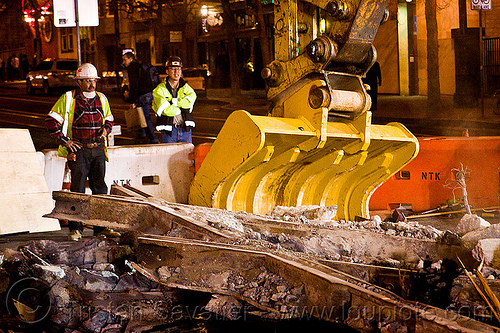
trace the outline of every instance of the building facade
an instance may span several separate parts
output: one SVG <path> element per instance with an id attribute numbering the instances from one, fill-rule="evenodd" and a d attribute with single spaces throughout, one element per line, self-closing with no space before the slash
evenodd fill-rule
<path id="1" fill-rule="evenodd" d="M 177 55 L 183 59 L 186 67 L 207 67 L 212 74 L 207 84 L 208 88 L 229 88 L 228 32 L 221 3 L 196 0 L 144 0 L 140 1 L 122 0 L 99 0 L 99 27 L 81 27 L 82 60 L 95 63 L 101 72 L 120 70 L 121 50 L 125 48 L 135 48 L 138 60 L 163 65 L 168 56 Z M 436 13 L 438 25 L 439 59 L 439 76 L 441 93 L 451 95 L 466 91 L 471 87 L 459 86 L 465 76 L 479 81 L 483 74 L 484 91 L 488 92 L 500 74 L 495 56 L 500 50 L 494 48 L 486 49 L 484 41 L 500 37 L 500 4 L 490 2 L 491 10 L 472 10 L 470 2 L 459 1 L 437 0 Z M 382 70 L 383 83 L 379 90 L 381 94 L 427 95 L 427 40 L 425 0 L 402 1 L 390 0 L 388 7 L 390 11 L 389 21 L 381 26 L 374 42 Z M 234 18 L 235 25 L 230 32 L 236 38 L 238 69 L 243 89 L 264 89 L 264 83 L 260 76 L 260 71 L 265 65 L 262 58 L 263 39 L 274 56 L 273 34 L 275 30 L 274 14 L 275 5 L 272 0 L 261 1 L 265 28 L 265 40 L 257 31 L 257 14 L 254 1 L 230 1 L 231 14 Z M 39 19 L 41 34 L 41 57 L 77 59 L 75 28 L 55 28 L 51 21 L 52 1 L 37 0 L 44 15 Z M 25 17 L 30 8 L 23 8 L 25 15 L 24 37 L 19 35 L 13 43 L 15 49 L 23 50 L 33 62 L 37 62 L 34 24 Z M 490 58 L 493 62 L 487 66 L 488 73 L 482 73 L 480 63 L 483 52 L 483 64 Z"/>

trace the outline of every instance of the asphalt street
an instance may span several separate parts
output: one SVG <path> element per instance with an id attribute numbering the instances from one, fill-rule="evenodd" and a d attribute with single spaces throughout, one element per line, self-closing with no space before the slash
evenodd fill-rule
<path id="1" fill-rule="evenodd" d="M 49 136 L 44 123 L 45 116 L 62 92 L 55 92 L 49 95 L 44 95 L 38 92 L 34 95 L 25 94 L 25 81 L 18 81 L 6 83 L 0 83 L 0 127 L 29 128 L 36 150 L 55 148 L 57 145 Z M 213 91 L 211 96 L 199 96 L 197 100 L 193 111 L 196 124 L 196 128 L 193 131 L 193 141 L 195 145 L 207 142 L 213 142 L 229 114 L 236 109 L 242 109 L 244 104 L 246 110 L 253 114 L 264 115 L 267 111 L 269 103 L 265 100 L 263 92 L 258 97 L 245 95 L 240 99 L 226 98 L 225 92 L 221 91 L 220 95 Z M 121 134 L 115 136 L 115 145 L 144 144 L 144 140 L 135 140 L 136 132 L 128 130 L 125 121 L 125 112 L 131 105 L 123 101 L 119 93 L 110 89 L 103 90 L 97 89 L 106 93 L 109 100 L 115 119 L 115 124 L 121 126 Z M 155 118 L 152 114 L 153 124 Z"/>
<path id="2" fill-rule="evenodd" d="M 496 100 L 487 97 L 473 106 L 461 106 L 455 104 L 451 95 L 442 95 L 440 104 L 429 106 L 426 96 L 379 95 L 377 110 L 372 111 L 372 124 L 386 124 L 392 122 L 398 122 L 404 125 L 416 136 L 461 136 L 466 133 L 470 136 L 500 136 L 500 111 L 497 107 Z M 34 96 L 25 94 L 25 81 L 20 81 L 5 83 L 0 83 L 0 126 L 7 127 L 28 128 L 32 136 L 37 150 L 49 148 L 55 148 L 56 144 L 50 139 L 44 125 L 45 116 L 60 95 L 60 91 L 47 96 L 38 93 Z M 229 89 L 208 89 L 205 96 L 200 96 L 195 104 L 194 113 L 196 127 L 193 132 L 193 141 L 194 145 L 206 142 L 213 142 L 223 125 L 226 118 L 235 110 L 244 109 L 255 115 L 266 115 L 271 104 L 266 98 L 264 90 L 244 91 L 237 97 L 231 96 Z M 124 115 L 125 110 L 130 106 L 121 99 L 120 93 L 111 89 L 100 89 L 108 96 L 117 125 L 121 125 L 122 134 L 115 137 L 115 144 L 122 145 L 145 143 L 135 140 L 135 133 L 127 130 Z"/>

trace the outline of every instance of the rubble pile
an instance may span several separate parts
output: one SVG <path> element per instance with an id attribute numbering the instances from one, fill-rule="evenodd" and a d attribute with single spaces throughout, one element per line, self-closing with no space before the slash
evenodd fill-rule
<path id="1" fill-rule="evenodd" d="M 476 288 L 467 275 L 461 274 L 453 280 L 452 287 L 450 291 L 450 298 L 451 302 L 448 309 L 477 320 L 490 323 L 492 325 L 499 325 L 495 321 L 491 308 L 479 294 Z M 499 295 L 500 291 L 500 271 L 494 269 L 489 267 L 483 267 L 483 273 L 488 281 L 488 285 L 493 291 L 495 295 Z M 480 284 L 478 279 L 474 277 L 476 285 Z"/>
<path id="2" fill-rule="evenodd" d="M 28 309 L 38 309 L 32 317 L 24 317 L 18 306 L 13 305 L 1 311 L 13 316 L 20 312 L 21 319 L 27 323 L 50 322 L 54 327 L 65 328 L 67 332 L 122 332 L 126 327 L 157 324 L 178 318 L 179 314 L 175 315 L 177 299 L 168 293 L 164 287 L 134 270 L 128 263 L 135 258 L 133 247 L 106 238 L 94 237 L 81 242 L 61 245 L 51 240 L 31 241 L 17 250 L 9 249 L 2 253 L 3 259 L 0 274 L 5 277 L 0 292 L 12 302 L 19 302 Z M 268 318 L 277 318 L 287 314 L 292 316 L 293 307 L 299 305 L 303 292 L 303 286 L 291 286 L 281 277 L 268 271 L 264 266 L 250 274 L 251 280 L 229 269 L 213 275 L 207 281 L 199 280 L 190 284 L 215 290 L 226 290 L 231 293 L 251 300 L 269 309 Z M 211 301 L 206 310 L 230 317 L 238 309 L 230 308 L 239 302 L 217 302 Z M 182 267 L 160 266 L 157 271 L 160 282 L 164 283 L 177 276 L 182 276 Z M 154 299 L 148 299 L 144 294 L 154 294 Z M 29 298 L 25 290 L 30 290 Z M 25 281 L 20 284 L 16 281 Z"/>
<path id="3" fill-rule="evenodd" d="M 500 271 L 494 268 L 499 266 L 500 258 L 497 253 L 500 248 L 500 226 L 491 224 L 478 216 L 470 214 L 464 215 L 457 227 L 457 233 L 448 230 L 442 231 L 430 225 L 423 225 L 416 222 L 397 222 L 383 221 L 377 216 L 369 220 L 357 222 L 347 221 L 327 221 L 323 223 L 305 208 L 280 207 L 267 214 L 272 217 L 305 224 L 315 224 L 327 229 L 364 230 L 393 236 L 432 240 L 448 244 L 459 245 L 472 249 L 472 255 L 479 262 L 484 259 L 486 264 L 494 267 L 484 267 L 483 273 L 495 290 L 500 288 L 500 282 L 493 281 L 500 278 Z M 466 275 L 462 274 L 454 262 L 446 260 L 443 267 L 443 259 L 433 262 L 428 258 L 419 261 L 417 265 L 413 266 L 414 272 L 409 282 L 413 287 L 411 292 L 407 291 L 405 297 L 429 304 L 433 304 L 475 318 L 492 318 L 491 313 Z M 261 246 L 277 250 L 286 250 L 337 260 L 361 263 L 366 262 L 365 258 L 356 255 L 356 250 L 326 236 L 316 233 L 301 237 L 283 233 L 275 234 L 265 232 L 246 232 L 246 239 L 240 239 L 235 243 L 242 244 L 254 244 L 259 241 Z M 390 258 L 384 258 L 382 266 L 413 268 L 407 266 L 408 262 L 401 261 Z M 380 259 L 374 258 L 370 264 L 381 264 Z M 309 220 L 306 216 L 312 217 L 313 221 Z"/>
<path id="4" fill-rule="evenodd" d="M 285 221 L 293 221 L 307 223 L 322 223 L 329 224 L 335 216 L 337 212 L 337 206 L 326 206 L 308 205 L 306 206 L 289 207 L 281 206 L 277 206 L 267 213 L 267 215 L 272 217 L 281 219 Z"/>
<path id="5" fill-rule="evenodd" d="M 274 250 L 282 250 L 296 252 L 300 254 L 325 257 L 327 259 L 361 263 L 369 263 L 378 258 L 373 258 L 366 248 L 365 241 L 361 239 L 352 238 L 339 241 L 335 234 L 322 232 L 323 229 L 330 231 L 334 230 L 363 231 L 383 235 L 437 241 L 449 244 L 459 244 L 459 236 L 452 232 L 439 230 L 429 225 L 422 225 L 417 222 L 381 222 L 375 218 L 371 220 L 361 222 L 341 221 L 330 221 L 325 225 L 320 225 L 318 229 L 311 229 L 312 232 L 302 236 L 297 236 L 293 234 L 279 233 L 273 233 L 266 231 L 257 232 L 252 230 L 247 230 L 245 238 L 236 239 L 235 244 L 258 246 Z M 300 220 L 304 223 L 310 223 L 308 219 L 301 216 Z M 391 265 L 397 267 L 399 261 Z M 385 260 L 396 258 L 383 258 Z"/>
<path id="6" fill-rule="evenodd" d="M 54 326 L 77 329 L 81 332 L 100 332 L 101 328 L 109 332 L 121 332 L 131 318 L 130 310 L 123 313 L 123 307 L 96 306 L 94 301 L 107 299 L 113 293 L 129 293 L 148 292 L 156 289 L 158 284 L 139 275 L 130 275 L 123 261 L 133 254 L 129 245 L 121 245 L 112 240 L 96 237 L 83 242 L 73 243 L 67 247 L 61 247 L 58 243 L 48 240 L 32 241 L 15 251 L 11 249 L 4 251 L 1 272 L 8 277 L 9 285 L 2 285 L 2 294 L 7 298 L 6 309 L 1 309 L 11 315 L 18 313 L 26 324 L 43 323 Z"/>
<path id="7" fill-rule="evenodd" d="M 317 290 L 306 288 L 320 288 L 322 277 L 312 282 L 318 276 L 333 276 L 330 293 L 342 293 L 348 287 L 335 285 L 345 283 L 359 292 L 391 299 L 396 293 L 406 299 L 432 305 L 462 313 L 462 306 L 483 311 L 484 301 L 467 296 L 474 292 L 469 282 L 463 278 L 455 261 L 446 259 L 450 250 L 459 251 L 493 266 L 498 260 L 495 255 L 500 244 L 497 226 L 488 224 L 471 216 L 464 218 L 459 227 L 460 235 L 416 222 L 397 222 L 383 221 L 377 216 L 363 221 L 332 221 L 337 207 L 277 207 L 266 216 L 176 204 L 167 208 L 175 210 L 175 217 L 189 222 L 173 223 L 169 232 L 155 239 L 154 234 L 142 234 L 138 231 L 126 232 L 119 241 L 98 237 L 86 238 L 82 241 L 57 243 L 47 240 L 32 241 L 16 250 L 11 249 L 1 252 L 0 291 L 7 300 L 8 307 L 0 310 L 13 316 L 17 315 L 28 323 L 49 321 L 54 325 L 82 332 L 110 332 L 153 327 L 174 321 L 176 306 L 184 302 L 173 291 L 186 290 L 204 293 L 206 299 L 200 303 L 204 313 L 214 313 L 229 319 L 240 318 L 241 312 L 251 307 L 260 317 L 273 319 L 294 318 L 300 310 L 308 307 Z M 487 280 L 493 281 L 500 276 L 496 270 L 488 268 Z M 293 273 L 288 269 L 302 269 L 309 266 L 312 270 Z M 385 274 L 395 274 L 395 279 L 384 282 Z M 181 316 L 192 315 L 181 307 Z M 328 266 L 339 271 L 326 271 Z M 393 270 L 381 270 L 382 265 Z M 36 294 L 23 292 L 32 289 Z M 204 230 L 212 235 L 203 235 Z M 348 268 L 344 273 L 340 267 Z"/>
<path id="8" fill-rule="evenodd" d="M 292 317 L 294 309 L 301 305 L 301 300 L 304 295 L 304 289 L 303 285 L 295 287 L 290 285 L 287 281 L 278 275 L 268 271 L 265 267 L 261 267 L 259 271 L 252 272 L 253 277 L 249 279 L 234 271 L 229 269 L 216 274 L 212 274 L 208 280 L 199 279 L 195 281 L 191 281 L 190 285 L 199 288 L 205 288 L 214 290 L 224 290 L 235 296 L 244 298 L 255 302 L 270 310 L 266 317 L 277 319 L 284 316 Z M 161 282 L 168 282 L 169 278 L 185 279 L 182 275 L 182 269 L 179 267 L 170 267 L 162 266 L 157 271 Z M 234 309 L 228 311 L 227 307 L 235 306 L 239 302 L 232 302 L 229 306 L 226 300 L 223 302 L 212 302 L 210 306 L 213 312 L 221 314 L 234 313 Z M 280 316 L 276 316 L 277 312 Z"/>
<path id="9" fill-rule="evenodd" d="M 231 271 L 226 272 L 221 275 L 228 277 L 225 280 L 226 287 L 231 291 L 267 307 L 273 308 L 278 311 L 283 315 L 287 314 L 292 315 L 292 311 L 296 306 L 300 305 L 300 301 L 303 296 L 304 289 L 303 286 L 294 287 L 290 285 L 281 277 L 268 271 L 265 267 L 261 267 L 259 274 L 255 276 L 252 280 L 248 281 L 241 275 Z"/>
<path id="10" fill-rule="evenodd" d="M 184 205 L 169 205 L 178 210 L 218 228 L 237 232 L 241 235 L 230 242 L 234 244 L 280 251 L 290 251 L 297 255 L 303 255 L 320 256 L 328 259 L 359 263 L 369 263 L 375 260 L 389 261 L 395 259 L 391 266 L 396 267 L 401 263 L 397 260 L 403 259 L 417 264 L 420 257 L 413 255 L 402 258 L 398 255 L 391 256 L 380 252 L 377 257 L 376 241 L 368 239 L 375 233 L 383 237 L 408 237 L 414 239 L 436 241 L 457 246 L 460 242 L 460 237 L 455 233 L 448 231 L 442 231 L 430 225 L 423 225 L 416 222 L 396 222 L 382 221 L 378 215 L 369 220 L 361 221 L 340 221 L 330 220 L 337 210 L 335 206 L 329 207 L 311 206 L 289 207 L 277 206 L 265 216 L 243 212 L 234 212 L 218 209 L 196 207 L 197 209 Z M 292 230 L 283 232 L 279 232 L 269 227 L 275 223 L 283 223 L 283 220 L 294 225 L 292 227 L 304 231 L 300 234 Z M 361 239 L 355 235 L 337 236 L 336 231 L 344 230 L 354 233 L 358 231 L 367 233 L 365 238 Z M 170 231 L 169 236 L 190 238 L 181 226 Z M 386 242 L 382 239 L 381 244 Z"/>

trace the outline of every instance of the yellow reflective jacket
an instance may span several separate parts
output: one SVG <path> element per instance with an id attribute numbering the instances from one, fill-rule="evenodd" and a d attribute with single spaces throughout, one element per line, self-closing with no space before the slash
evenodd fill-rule
<path id="1" fill-rule="evenodd" d="M 52 108 L 48 115 L 56 120 L 62 127 L 62 134 L 72 139 L 72 128 L 75 105 L 75 97 L 76 90 L 67 91 L 67 92 L 61 96 Z M 102 105 L 104 115 L 103 120 L 103 125 L 107 120 L 114 121 L 114 118 L 111 112 L 108 99 L 103 93 L 97 92 Z M 67 149 L 64 145 L 59 145 L 58 152 L 59 156 L 67 157 L 68 153 Z M 105 146 L 106 158 L 108 158 L 107 149 L 106 144 Z"/>

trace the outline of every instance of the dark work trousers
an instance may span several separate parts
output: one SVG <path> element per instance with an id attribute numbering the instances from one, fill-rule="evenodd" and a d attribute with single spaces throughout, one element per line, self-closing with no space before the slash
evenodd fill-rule
<path id="1" fill-rule="evenodd" d="M 97 147 L 89 149 L 85 147 L 76 152 L 76 161 L 68 161 L 68 165 L 71 171 L 71 180 L 70 191 L 81 193 L 85 193 L 87 177 L 92 194 L 107 194 L 108 188 L 105 182 L 106 160 L 104 145 L 103 143 Z M 69 230 L 76 230 L 83 231 L 83 224 L 80 222 L 72 221 L 68 221 Z M 94 235 L 104 230 L 103 227 L 94 226 Z"/>
<path id="2" fill-rule="evenodd" d="M 141 128 L 139 131 L 139 137 L 147 137 L 150 143 L 157 143 L 159 142 L 154 131 L 154 126 L 153 126 L 150 114 L 150 106 L 153 101 L 153 96 L 151 92 L 140 96 L 135 106 L 142 107 L 145 118 L 147 124 L 147 128 Z"/>
<path id="3" fill-rule="evenodd" d="M 369 96 L 370 95 L 372 102 L 372 104 L 370 110 L 373 111 L 377 110 L 377 106 L 378 90 L 378 85 L 376 82 L 372 84 L 370 84 L 370 88 L 371 88 L 368 92 Z"/>

